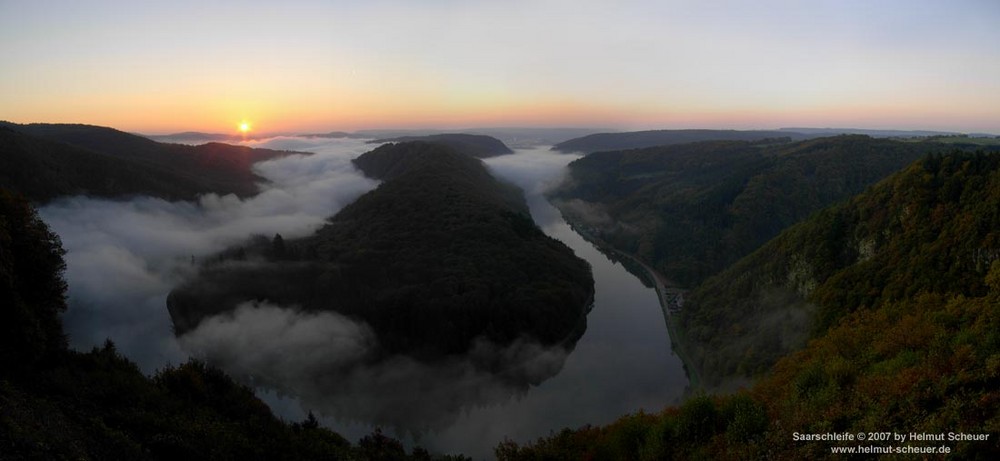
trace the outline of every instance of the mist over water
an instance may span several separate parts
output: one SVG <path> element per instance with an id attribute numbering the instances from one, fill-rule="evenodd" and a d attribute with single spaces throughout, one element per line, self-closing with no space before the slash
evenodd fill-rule
<path id="1" fill-rule="evenodd" d="M 587 330 L 571 351 L 559 347 L 544 349 L 523 341 L 502 349 L 487 343 L 478 344 L 475 354 L 535 358 L 523 371 L 531 380 L 502 380 L 460 359 L 432 365 L 397 356 L 376 365 L 357 367 L 351 364 L 366 357 L 375 340 L 367 326 L 335 314 L 302 314 L 295 307 L 260 303 L 208 320 L 178 341 L 173 335 L 165 300 L 172 287 L 196 271 L 199 259 L 258 234 L 291 238 L 310 234 L 332 214 L 378 184 L 355 170 L 349 160 L 376 147 L 359 139 L 277 138 L 247 144 L 252 146 L 310 151 L 315 155 L 287 157 L 255 165 L 256 171 L 271 181 L 260 195 L 246 200 L 209 195 L 192 204 L 140 197 L 125 202 L 73 197 L 42 207 L 39 214 L 61 237 L 66 250 L 69 309 L 63 319 L 72 346 L 85 351 L 109 338 L 148 374 L 166 364 L 184 362 L 189 354 L 210 359 L 233 375 L 260 386 L 258 393 L 282 417 L 298 421 L 311 409 L 324 423 L 353 441 L 370 432 L 376 423 L 409 445 L 418 444 L 435 451 L 489 458 L 495 445 L 507 437 L 522 443 L 563 428 L 610 422 L 620 415 L 641 410 L 656 411 L 680 398 L 688 382 L 678 359 L 673 356 L 656 293 L 577 235 L 541 194 L 564 179 L 567 164 L 579 156 L 553 153 L 544 148 L 519 150 L 514 154 L 484 160 L 494 174 L 523 188 L 535 220 L 547 234 L 564 242 L 594 267 L 595 305 L 587 320 Z"/>
<path id="2" fill-rule="evenodd" d="M 165 301 L 167 295 L 176 283 L 196 269 L 197 260 L 257 234 L 269 236 L 280 233 L 287 238 L 308 235 L 337 211 L 377 184 L 355 169 L 349 160 L 373 148 L 362 140 L 344 139 L 274 138 L 247 144 L 254 147 L 307 150 L 314 155 L 295 155 L 257 164 L 254 171 L 271 181 L 258 196 L 243 200 L 233 196 L 204 195 L 198 202 L 172 202 L 150 197 L 137 197 L 127 202 L 77 197 L 59 200 L 39 209 L 40 216 L 61 237 L 66 253 L 69 308 L 62 319 L 72 347 L 83 351 L 101 344 L 110 337 L 123 353 L 149 374 L 169 362 L 176 364 L 188 358 L 174 338 Z"/>

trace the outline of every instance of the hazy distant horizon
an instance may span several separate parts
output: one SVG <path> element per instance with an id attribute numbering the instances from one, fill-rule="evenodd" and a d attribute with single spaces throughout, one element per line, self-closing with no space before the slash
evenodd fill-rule
<path id="1" fill-rule="evenodd" d="M 535 130 L 539 131 L 554 130 L 573 130 L 600 133 L 666 130 L 788 131 L 793 133 L 797 130 L 810 131 L 818 130 L 831 131 L 863 131 L 934 132 L 939 133 L 1000 136 L 1000 128 L 993 132 L 986 132 L 969 129 L 942 130 L 902 126 L 755 126 L 748 127 L 736 126 L 652 126 L 646 127 L 610 126 L 556 125 L 516 126 L 432 127 L 418 128 L 405 126 L 367 127 L 352 129 L 329 128 L 292 130 L 269 132 L 255 132 L 246 136 L 246 140 L 258 140 L 286 136 L 293 137 L 343 132 L 355 135 L 372 134 L 371 138 L 383 137 L 385 133 L 455 133 L 502 130 Z M 174 131 L 135 131 L 116 126 L 106 127 L 142 136 L 161 137 L 189 135 L 226 136 L 238 139 L 242 135 L 236 129 L 225 132 L 202 130 L 194 128 L 182 129 Z M 84 121 L 65 121 L 61 122 L 37 121 L 0 120 L 20 124 L 76 124 L 102 126 Z"/>
<path id="2" fill-rule="evenodd" d="M 917 132 L 921 131 L 966 134 L 984 134 L 1000 136 L 1000 130 L 993 132 L 984 132 L 968 129 L 943 130 L 904 126 L 752 126 L 748 127 L 724 126 L 670 126 L 616 127 L 612 126 L 602 127 L 562 125 L 538 126 L 486 126 L 464 127 L 437 127 L 415 128 L 403 126 L 371 127 L 364 127 L 352 130 L 348 129 L 292 130 L 288 131 L 256 133 L 258 137 L 317 135 L 335 132 L 341 132 L 353 134 L 371 132 L 428 132 L 441 133 L 452 132 L 456 133 L 489 130 L 554 130 L 567 129 L 600 132 L 626 132 L 668 130 L 777 131 L 813 130 L 846 131 L 886 131 Z M 154 136 L 163 136 L 186 133 L 223 134 L 191 129 L 174 132 L 135 132 L 138 134 Z"/>

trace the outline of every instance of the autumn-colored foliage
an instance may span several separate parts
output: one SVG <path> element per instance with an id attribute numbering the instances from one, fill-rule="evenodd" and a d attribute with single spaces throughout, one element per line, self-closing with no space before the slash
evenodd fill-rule
<path id="1" fill-rule="evenodd" d="M 793 441 L 793 433 L 858 433 L 877 432 L 946 434 L 950 432 L 990 434 L 988 441 L 910 441 L 909 446 L 947 446 L 957 459 L 996 459 L 1000 450 L 1000 318 L 1000 154 L 955 154 L 929 156 L 845 204 L 829 209 L 788 231 L 722 275 L 749 279 L 747 295 L 762 297 L 768 279 L 776 287 L 796 280 L 777 269 L 793 267 L 795 255 L 811 263 L 815 287 L 799 299 L 816 304 L 813 337 L 804 348 L 778 360 L 748 392 L 716 397 L 701 396 L 656 415 L 629 415 L 606 427 L 568 431 L 523 447 L 501 445 L 503 459 L 810 459 L 844 456 L 830 453 L 833 446 L 860 445 L 855 442 Z M 618 440 L 627 435 L 638 442 L 620 456 Z M 876 239 L 872 249 L 860 249 L 858 243 Z M 889 442 L 866 442 L 862 445 L 890 446 Z M 823 254 L 833 259 L 808 258 Z"/>

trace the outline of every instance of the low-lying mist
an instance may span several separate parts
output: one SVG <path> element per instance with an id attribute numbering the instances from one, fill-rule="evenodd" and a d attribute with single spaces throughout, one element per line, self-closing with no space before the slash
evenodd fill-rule
<path id="1" fill-rule="evenodd" d="M 532 342 L 520 340 L 502 347 L 483 340 L 477 341 L 469 354 L 428 362 L 401 355 L 372 360 L 378 347 L 376 336 L 367 325 L 332 312 L 308 313 L 292 307 L 247 303 L 234 312 L 209 318 L 192 331 L 178 338 L 183 350 L 223 368 L 234 377 L 255 386 L 294 396 L 307 408 L 338 421 L 377 425 L 394 428 L 398 434 L 411 433 L 415 435 L 447 428 L 468 408 L 498 404 L 527 391 L 529 387 L 557 374 L 570 351 L 561 347 L 543 348 Z M 481 368 L 482 361 L 514 364 L 509 369 L 498 372 Z"/>
<path id="2" fill-rule="evenodd" d="M 255 235 L 294 237 L 308 235 L 341 208 L 377 185 L 355 169 L 349 160 L 375 147 L 355 139 L 276 138 L 250 144 L 256 147 L 310 151 L 313 155 L 296 155 L 255 165 L 255 170 L 270 181 L 258 196 L 243 201 L 233 196 L 204 195 L 197 203 L 173 202 L 147 197 L 115 201 L 76 197 L 59 200 L 39 210 L 42 217 L 61 237 L 66 251 L 69 309 L 63 319 L 72 346 L 83 351 L 110 339 L 148 374 L 168 363 L 182 362 L 190 355 L 207 360 L 248 383 L 298 398 L 303 407 L 338 420 L 382 425 L 416 433 L 448 427 L 468 408 L 498 404 L 523 394 L 532 386 L 558 373 L 571 349 L 559 346 L 544 348 L 525 340 L 501 347 L 481 340 L 468 355 L 427 364 L 402 355 L 371 360 L 378 341 L 367 325 L 334 313 L 303 313 L 294 306 L 279 306 L 268 302 L 248 303 L 233 312 L 210 318 L 179 339 L 174 338 L 165 298 L 174 286 L 197 271 L 200 260 Z M 536 149 L 485 160 L 492 173 L 523 188 L 530 203 L 541 199 L 542 192 L 559 180 L 566 164 L 576 157 Z M 499 357 L 518 365 L 502 373 L 482 369 L 481 362 Z"/>
<path id="3" fill-rule="evenodd" d="M 79 197 L 65 198 L 41 208 L 39 214 L 61 238 L 66 254 L 69 308 L 62 319 L 72 347 L 85 351 L 111 338 L 121 351 L 148 373 L 170 362 L 177 363 L 187 358 L 173 337 L 165 303 L 166 295 L 176 283 L 196 268 L 197 260 L 257 234 L 293 237 L 309 234 L 339 209 L 377 185 L 354 168 L 350 160 L 371 148 L 361 140 L 276 138 L 251 144 L 255 147 L 308 149 L 313 155 L 296 155 L 257 164 L 255 170 L 270 181 L 257 196 L 242 201 L 234 196 L 205 195 L 197 202 L 171 202 L 146 196 L 117 201 Z"/>

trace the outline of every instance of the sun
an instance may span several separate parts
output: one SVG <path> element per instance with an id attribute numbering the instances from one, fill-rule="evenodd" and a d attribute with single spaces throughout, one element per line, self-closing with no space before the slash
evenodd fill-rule
<path id="1" fill-rule="evenodd" d="M 238 126 L 238 129 L 241 133 L 246 134 L 250 131 L 251 127 L 250 123 L 246 121 L 242 121 Z"/>

